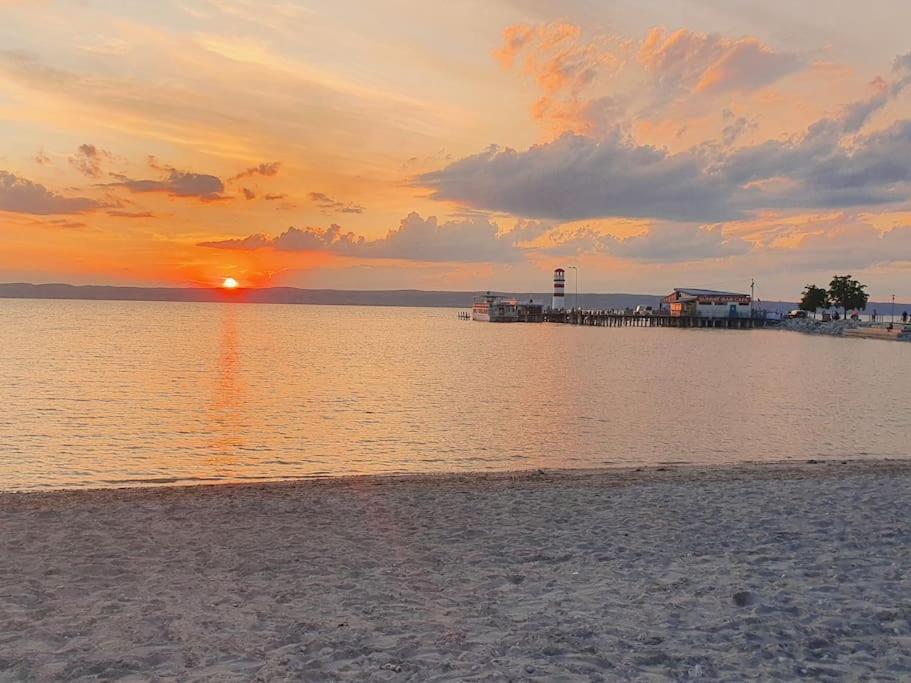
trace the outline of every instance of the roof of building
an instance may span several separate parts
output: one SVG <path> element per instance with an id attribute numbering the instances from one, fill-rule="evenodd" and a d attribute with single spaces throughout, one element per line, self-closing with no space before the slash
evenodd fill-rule
<path id="1" fill-rule="evenodd" d="M 748 296 L 744 293 L 723 291 L 695 288 L 675 288 L 673 292 L 679 292 L 695 296 L 705 295 L 706 296 Z"/>

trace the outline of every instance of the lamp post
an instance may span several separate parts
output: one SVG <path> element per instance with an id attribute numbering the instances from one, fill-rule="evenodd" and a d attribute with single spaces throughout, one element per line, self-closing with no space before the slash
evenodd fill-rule
<path id="1" fill-rule="evenodd" d="M 574 286 L 575 290 L 573 307 L 574 309 L 578 307 L 578 266 L 567 266 L 574 271 Z"/>
<path id="2" fill-rule="evenodd" d="M 894 326 L 895 316 L 894 308 L 895 304 L 895 294 L 892 295 L 891 310 L 891 321 Z"/>

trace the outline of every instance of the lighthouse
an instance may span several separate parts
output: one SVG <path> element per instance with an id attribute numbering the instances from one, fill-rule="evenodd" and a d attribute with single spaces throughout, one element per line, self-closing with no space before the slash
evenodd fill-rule
<path id="1" fill-rule="evenodd" d="M 554 270 L 554 276 L 553 280 L 554 284 L 554 289 L 552 307 L 555 310 L 565 310 L 564 294 L 565 280 L 565 271 L 561 267 Z"/>

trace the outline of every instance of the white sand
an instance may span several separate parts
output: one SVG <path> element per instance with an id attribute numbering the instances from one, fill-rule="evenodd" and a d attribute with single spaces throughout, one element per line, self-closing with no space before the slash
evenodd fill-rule
<path id="1" fill-rule="evenodd" d="M 911 675 L 911 466 L 904 463 L 846 463 L 656 471 L 351 479 L 293 484 L 0 495 L 0 680 L 408 680 L 538 680 L 845 679 L 908 680 Z"/>

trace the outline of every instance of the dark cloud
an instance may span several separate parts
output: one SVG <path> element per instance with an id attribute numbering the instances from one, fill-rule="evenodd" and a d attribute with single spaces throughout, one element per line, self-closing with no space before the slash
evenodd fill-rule
<path id="1" fill-rule="evenodd" d="M 813 132 L 797 140 L 773 141 L 735 151 L 717 166 L 716 172 L 729 186 L 738 188 L 738 201 L 746 208 L 754 209 L 815 208 L 835 208 L 884 204 L 907 200 L 911 190 L 911 119 L 896 123 L 885 130 L 854 138 L 850 147 L 841 146 L 838 137 L 827 131 Z"/>
<path id="2" fill-rule="evenodd" d="M 329 251 L 339 253 L 349 253 L 365 243 L 364 237 L 355 236 L 352 232 L 344 233 L 340 226 L 333 224 L 326 230 L 316 227 L 309 227 L 302 229 L 291 227 L 272 239 L 264 234 L 256 234 L 243 238 L 199 243 L 199 246 L 222 249 L 241 250 L 255 250 L 265 248 L 272 248 L 282 251 Z"/>
<path id="3" fill-rule="evenodd" d="M 355 204 L 336 200 L 321 192 L 311 192 L 309 195 L 310 200 L 316 204 L 325 214 L 339 213 L 358 214 L 365 212 L 365 207 Z"/>
<path id="4" fill-rule="evenodd" d="M 287 198 L 287 194 L 264 194 L 264 199 L 268 201 L 272 201 L 281 200 Z"/>
<path id="5" fill-rule="evenodd" d="M 17 176 L 7 171 L 0 171 L 0 211 L 40 215 L 63 214 L 75 214 L 84 213 L 105 206 L 96 200 L 84 197 L 67 197 L 47 189 L 45 186 Z"/>
<path id="6" fill-rule="evenodd" d="M 251 200 L 255 199 L 256 195 L 254 191 L 250 189 L 245 187 L 246 188 L 242 188 L 242 193 L 246 200 Z"/>
<path id="7" fill-rule="evenodd" d="M 269 177 L 277 175 L 281 166 L 281 162 L 265 162 L 246 169 L 229 179 L 232 181 L 248 177 L 257 176 L 257 175 Z"/>
<path id="8" fill-rule="evenodd" d="M 482 153 L 457 161 L 441 170 L 418 176 L 418 183 L 432 189 L 434 199 L 462 202 L 476 208 L 505 212 L 519 216 L 567 221 L 607 216 L 652 217 L 674 220 L 722 220 L 737 215 L 726 192 L 706 168 L 704 160 L 695 154 L 686 153 L 673 155 L 651 146 L 636 144 L 618 132 L 601 140 L 566 133 L 553 142 L 535 146 L 523 152 L 492 146 Z"/>
<path id="9" fill-rule="evenodd" d="M 324 251 L 361 258 L 394 259 L 434 262 L 452 261 L 469 262 L 513 262 L 523 259 L 523 252 L 516 244 L 517 238 L 538 228 L 524 223 L 520 230 L 500 234 L 497 225 L 485 219 L 439 222 L 436 217 L 422 218 L 418 213 L 411 213 L 401 221 L 398 227 L 389 231 L 384 238 L 368 240 L 351 232 L 344 232 L 340 226 L 334 224 L 325 230 L 315 227 L 300 229 L 292 227 L 274 238 L 260 233 L 239 239 L 203 242 L 199 246 L 222 249 L 251 250 L 269 248 L 284 251 Z"/>
<path id="10" fill-rule="evenodd" d="M 82 144 L 77 149 L 74 155 L 69 158 L 69 163 L 77 170 L 84 175 L 94 178 L 102 177 L 104 171 L 102 166 L 105 161 L 109 161 L 113 157 L 110 153 L 91 144 Z"/>
<path id="11" fill-rule="evenodd" d="M 165 193 L 171 196 L 185 198 L 194 197 L 206 201 L 213 201 L 224 199 L 224 183 L 217 177 L 212 175 L 181 171 L 172 167 L 157 165 L 154 159 L 150 159 L 150 163 L 153 167 L 166 173 L 165 177 L 157 180 L 145 179 L 132 179 L 122 176 L 116 176 L 121 180 L 110 185 L 123 187 L 135 193 Z"/>

